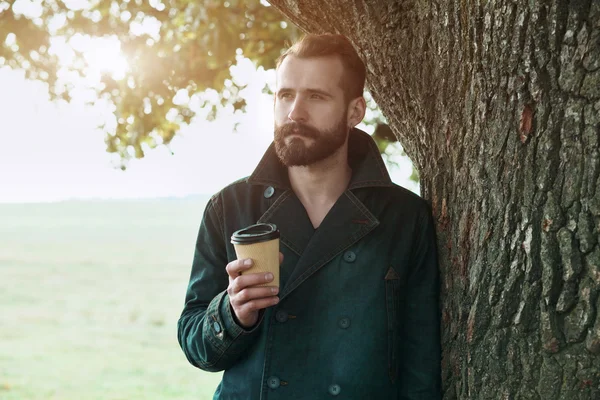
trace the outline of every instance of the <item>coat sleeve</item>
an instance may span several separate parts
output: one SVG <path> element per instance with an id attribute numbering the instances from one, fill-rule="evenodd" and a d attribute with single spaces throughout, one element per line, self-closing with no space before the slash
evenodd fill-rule
<path id="1" fill-rule="evenodd" d="M 190 278 L 186 294 L 184 307 L 178 322 L 178 341 L 186 357 L 191 364 L 205 371 L 218 371 L 226 369 L 233 365 L 236 361 L 256 339 L 261 325 L 261 320 L 250 331 L 240 327 L 234 319 L 226 289 L 228 285 L 228 276 L 225 269 L 228 262 L 222 219 L 222 209 L 217 198 L 213 197 L 205 208 L 196 243 Z"/>
<path id="2" fill-rule="evenodd" d="M 406 289 L 405 307 L 401 324 L 402 328 L 399 347 L 400 351 L 400 400 L 430 400 L 441 399 L 441 351 L 439 294 L 440 290 L 435 230 L 431 213 L 426 207 L 420 217 L 416 232 L 415 242 L 412 259 L 412 269 L 407 278 Z"/>

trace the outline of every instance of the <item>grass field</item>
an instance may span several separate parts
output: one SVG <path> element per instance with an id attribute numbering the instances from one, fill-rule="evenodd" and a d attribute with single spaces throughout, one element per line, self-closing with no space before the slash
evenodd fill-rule
<path id="1" fill-rule="evenodd" d="M 0 400 L 60 400 L 211 399 L 221 375 L 203 372 L 190 365 L 179 348 L 176 336 L 176 322 L 182 308 L 193 252 L 196 234 L 206 199 L 178 200 L 87 201 L 44 204 L 0 205 Z"/>

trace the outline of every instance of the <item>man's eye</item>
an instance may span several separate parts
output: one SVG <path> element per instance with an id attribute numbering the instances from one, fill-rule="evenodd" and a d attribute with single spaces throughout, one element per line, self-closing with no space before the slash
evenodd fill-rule
<path id="1" fill-rule="evenodd" d="M 318 94 L 312 94 L 311 97 L 313 99 L 323 99 L 323 96 Z"/>
<path id="2" fill-rule="evenodd" d="M 280 93 L 279 97 L 282 99 L 288 99 L 292 98 L 292 94 L 288 92 L 283 92 L 285 93 Z"/>

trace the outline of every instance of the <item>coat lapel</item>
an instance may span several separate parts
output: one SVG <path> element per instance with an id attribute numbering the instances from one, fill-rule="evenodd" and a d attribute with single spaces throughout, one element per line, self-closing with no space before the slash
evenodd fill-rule
<path id="1" fill-rule="evenodd" d="M 276 225 L 280 232 L 280 241 L 288 247 L 300 257 L 314 233 L 313 227 L 303 205 L 291 189 L 288 189 L 277 198 L 277 199 L 261 217 L 258 221 L 260 223 L 272 223 Z"/>
<path id="2" fill-rule="evenodd" d="M 380 223 L 377 219 L 350 190 L 346 190 L 330 210 L 317 230 L 309 237 L 297 263 L 280 294 L 280 300 L 285 297 L 324 265 L 343 251 L 358 241 L 374 229 Z M 304 212 L 305 217 L 301 227 L 295 222 L 287 222 L 288 226 L 294 230 L 309 232 L 313 231 L 310 221 L 300 201 L 296 197 L 296 200 Z M 302 234 L 302 240 L 307 240 L 306 236 Z M 301 234 L 293 234 L 294 239 Z M 308 228 L 305 223 L 309 224 Z"/>

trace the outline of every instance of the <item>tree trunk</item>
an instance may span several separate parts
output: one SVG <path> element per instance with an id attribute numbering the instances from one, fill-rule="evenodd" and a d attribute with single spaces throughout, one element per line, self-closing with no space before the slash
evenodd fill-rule
<path id="1" fill-rule="evenodd" d="M 600 0 L 560 1 L 485 1 L 365 0 L 271 0 L 272 4 L 306 32 L 339 32 L 349 37 L 367 64 L 369 89 L 420 173 L 423 196 L 431 202 L 436 219 L 442 276 L 443 376 L 445 399 L 600 399 L 600 180 L 599 146 L 600 126 Z"/>

